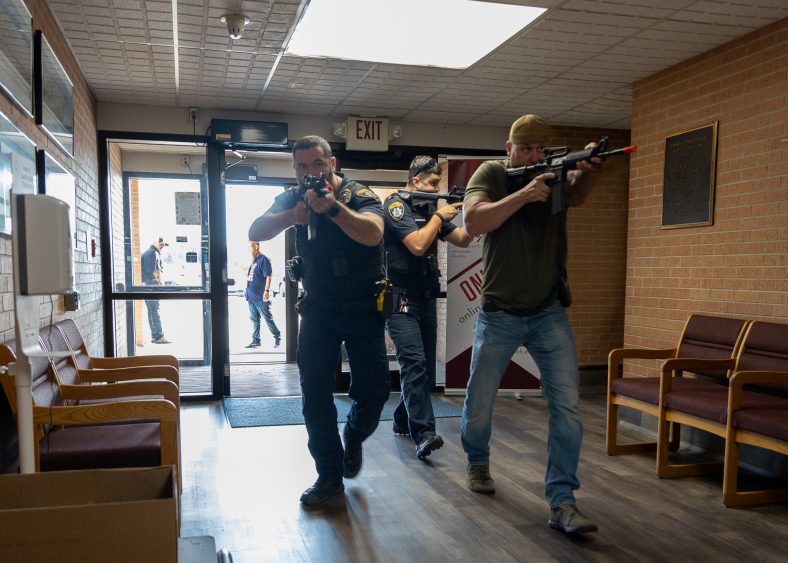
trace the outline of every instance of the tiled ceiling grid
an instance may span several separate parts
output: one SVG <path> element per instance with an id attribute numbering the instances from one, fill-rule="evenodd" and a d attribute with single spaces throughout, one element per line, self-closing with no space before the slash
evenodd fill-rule
<path id="1" fill-rule="evenodd" d="M 98 101 L 186 107 L 191 106 L 339 117 L 347 115 L 381 115 L 404 121 L 497 126 L 509 125 L 512 116 L 526 112 L 538 113 L 554 123 L 628 129 L 630 121 L 631 85 L 638 80 L 788 16 L 788 1 L 766 0 L 749 2 L 714 0 L 510 1 L 549 8 L 537 21 L 469 69 L 459 70 L 287 56 L 282 53 L 307 0 L 48 0 Z M 252 19 L 241 39 L 232 41 L 220 16 L 239 12 Z M 353 39 L 352 29 L 334 31 Z M 426 34 L 433 23 L 423 22 Z"/>

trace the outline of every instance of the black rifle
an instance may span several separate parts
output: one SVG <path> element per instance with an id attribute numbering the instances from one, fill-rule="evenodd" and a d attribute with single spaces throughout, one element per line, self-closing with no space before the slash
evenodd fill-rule
<path id="1" fill-rule="evenodd" d="M 437 200 L 444 199 L 449 204 L 463 201 L 465 188 L 457 186 L 453 186 L 448 193 L 428 192 L 413 190 L 411 193 L 412 203 L 412 207 L 416 209 L 423 209 L 425 215 L 434 212 L 437 207 Z"/>
<path id="2" fill-rule="evenodd" d="M 319 176 L 314 176 L 308 175 L 304 176 L 302 183 L 297 186 L 298 193 L 304 201 L 308 204 L 308 197 L 307 195 L 310 190 L 315 192 L 320 197 L 325 197 L 329 190 L 329 185 L 322 172 Z M 316 220 L 314 212 L 310 207 L 309 214 L 309 240 L 313 239 L 316 235 Z"/>
<path id="3" fill-rule="evenodd" d="M 509 192 L 512 193 L 522 188 L 532 181 L 535 176 L 550 172 L 555 174 L 555 178 L 547 181 L 546 185 L 554 187 L 551 191 L 552 213 L 559 213 L 565 210 L 565 197 L 566 183 L 568 172 L 576 169 L 577 164 L 582 161 L 590 162 L 592 158 L 598 158 L 604 160 L 608 157 L 634 153 L 637 149 L 636 145 L 608 151 L 608 138 L 604 135 L 595 148 L 571 152 L 569 146 L 559 147 L 551 147 L 544 149 L 544 160 L 538 164 L 507 169 Z"/>

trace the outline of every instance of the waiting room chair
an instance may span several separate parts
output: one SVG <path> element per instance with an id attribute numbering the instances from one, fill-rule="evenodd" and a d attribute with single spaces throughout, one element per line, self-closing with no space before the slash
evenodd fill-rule
<path id="1" fill-rule="evenodd" d="M 620 444 L 618 440 L 619 406 L 628 407 L 658 417 L 661 377 L 625 377 L 620 367 L 624 361 L 637 359 L 654 360 L 662 359 L 671 362 L 677 359 L 697 358 L 707 360 L 717 360 L 717 364 L 707 363 L 693 369 L 687 366 L 684 371 L 693 372 L 696 376 L 688 377 L 678 371 L 672 385 L 677 389 L 702 390 L 726 381 L 727 370 L 733 367 L 733 361 L 749 321 L 739 319 L 693 314 L 688 319 L 675 347 L 666 349 L 626 348 L 615 349 L 610 352 L 608 362 L 606 449 L 609 455 L 629 454 L 656 450 L 656 442 Z M 669 449 L 676 450 L 679 444 L 680 426 L 674 423 L 670 430 Z"/>
<path id="2" fill-rule="evenodd" d="M 47 358 L 33 357 L 31 361 L 32 369 L 33 414 L 36 440 L 36 471 L 47 471 L 77 469 L 173 465 L 180 477 L 178 431 L 178 408 L 166 399 L 107 401 L 90 404 L 71 404 L 61 395 L 51 364 Z M 16 416 L 17 399 L 14 379 L 9 373 L 0 374 L 0 383 Z M 96 398 L 96 390 L 104 390 L 103 399 L 118 399 L 126 384 L 88 386 L 90 399 Z M 0 344 L 0 365 L 7 366 L 16 361 L 14 340 Z"/>
<path id="3" fill-rule="evenodd" d="M 62 334 L 72 351 L 78 352 L 71 358 L 80 375 L 80 380 L 84 382 L 99 381 L 105 381 L 108 376 L 115 377 L 115 381 L 122 381 L 126 379 L 139 379 L 145 377 L 158 377 L 154 375 L 145 375 L 146 370 L 160 366 L 168 366 L 174 369 L 174 373 L 169 370 L 166 377 L 179 387 L 179 364 L 177 358 L 171 355 L 162 354 L 118 357 L 103 357 L 91 356 L 77 325 L 72 319 L 63 319 L 54 325 Z M 102 373 L 96 373 L 95 370 L 117 370 L 112 372 Z M 124 373 L 124 369 L 132 370 Z"/>
<path id="4" fill-rule="evenodd" d="M 715 364 L 707 360 L 685 360 L 681 358 L 667 362 L 663 365 L 658 429 L 657 472 L 660 477 L 674 477 L 706 474 L 719 471 L 722 463 L 671 463 L 668 445 L 669 424 L 680 424 L 708 432 L 727 440 L 729 432 L 734 435 L 734 442 L 751 439 L 751 430 L 770 428 L 769 413 L 783 410 L 788 412 L 787 386 L 780 388 L 776 384 L 788 382 L 788 325 L 764 322 L 753 322 L 747 329 L 733 365 L 731 381 L 736 381 L 736 385 L 717 386 L 702 390 L 679 388 L 671 384 L 676 381 L 675 372 L 686 369 L 706 369 Z M 731 450 L 726 479 L 731 482 L 738 463 L 736 452 Z M 754 383 L 759 376 L 763 376 L 763 384 L 758 388 L 742 389 L 744 384 Z M 729 430 L 728 417 L 731 410 L 735 413 Z"/>

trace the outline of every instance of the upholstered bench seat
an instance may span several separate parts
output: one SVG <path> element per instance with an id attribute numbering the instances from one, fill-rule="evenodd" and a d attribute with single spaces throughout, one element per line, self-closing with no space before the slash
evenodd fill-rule
<path id="1" fill-rule="evenodd" d="M 729 396 L 727 387 L 717 386 L 721 389 L 714 391 L 676 391 L 665 394 L 664 406 L 672 411 L 684 413 L 722 424 L 726 424 L 727 418 L 728 398 Z M 763 409 L 788 410 L 788 400 L 762 393 L 743 391 L 742 396 L 744 409 L 756 410 L 760 413 Z"/>
<path id="2" fill-rule="evenodd" d="M 118 424 L 65 427 L 56 432 L 51 432 L 40 442 L 40 471 L 74 470 L 78 469 L 135 467 L 161 465 L 160 452 L 161 448 L 159 423 L 134 423 L 131 429 L 128 424 Z"/>
<path id="3" fill-rule="evenodd" d="M 746 404 L 744 409 L 735 412 L 733 416 L 733 426 L 738 430 L 742 430 L 752 432 L 787 442 L 788 442 L 788 401 L 785 401 L 785 407 L 777 409 L 748 410 Z"/>
<path id="4" fill-rule="evenodd" d="M 657 406 L 659 398 L 660 377 L 628 377 L 614 380 L 611 385 L 612 394 L 621 395 L 652 404 Z M 721 391 L 726 394 L 726 387 L 718 383 L 689 377 L 674 378 L 672 385 L 675 391 L 692 391 L 696 392 L 711 391 Z"/>

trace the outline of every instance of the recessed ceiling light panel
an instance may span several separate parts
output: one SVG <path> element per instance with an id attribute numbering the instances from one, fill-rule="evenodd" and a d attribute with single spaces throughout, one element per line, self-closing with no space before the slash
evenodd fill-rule
<path id="1" fill-rule="evenodd" d="M 316 57 L 462 69 L 472 65 L 532 22 L 544 12 L 544 8 L 466 0 L 311 0 L 288 45 L 286 54 L 305 57 Z"/>

